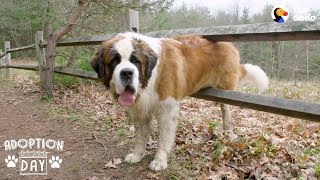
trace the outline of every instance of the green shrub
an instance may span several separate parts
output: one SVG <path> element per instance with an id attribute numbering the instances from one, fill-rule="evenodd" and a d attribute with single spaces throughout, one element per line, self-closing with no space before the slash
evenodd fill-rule
<path id="1" fill-rule="evenodd" d="M 92 53 L 84 49 L 80 48 L 79 48 L 77 52 L 77 59 L 75 64 L 74 69 L 79 69 L 89 71 L 93 71 L 90 62 L 92 55 Z M 84 83 L 88 82 L 84 79 L 79 78 L 60 74 L 54 74 L 53 81 L 58 84 L 64 86 L 69 87 L 74 86 L 78 86 L 83 83 Z M 55 65 L 58 66 L 66 66 L 68 62 L 69 61 L 65 58 L 69 58 L 71 55 L 71 49 L 62 49 L 64 50 L 60 50 L 60 54 L 62 54 L 62 56 L 57 56 L 55 60 Z"/>
<path id="2" fill-rule="evenodd" d="M 55 83 L 60 85 L 63 86 L 67 87 L 76 86 L 80 85 L 81 80 L 79 78 L 66 75 L 58 74 L 54 74 L 53 80 Z"/>
<path id="3" fill-rule="evenodd" d="M 320 178 L 320 164 L 318 164 L 315 168 L 315 178 L 316 176 L 319 180 Z"/>

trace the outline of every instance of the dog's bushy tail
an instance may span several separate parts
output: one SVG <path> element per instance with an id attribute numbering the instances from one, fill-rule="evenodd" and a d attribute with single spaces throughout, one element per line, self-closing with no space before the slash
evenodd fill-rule
<path id="1" fill-rule="evenodd" d="M 268 88 L 269 84 L 269 80 L 265 72 L 258 66 L 250 64 L 242 64 L 241 67 L 241 74 L 239 82 L 239 85 L 243 86 L 246 85 L 252 85 L 256 87 L 259 91 L 259 92 L 263 92 L 264 91 Z"/>

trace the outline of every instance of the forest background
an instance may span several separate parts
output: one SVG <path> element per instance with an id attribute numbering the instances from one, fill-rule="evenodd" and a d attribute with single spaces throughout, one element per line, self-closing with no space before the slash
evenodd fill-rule
<path id="1" fill-rule="evenodd" d="M 274 22 L 270 14 L 274 6 L 266 4 L 260 12 L 256 13 L 246 7 L 241 6 L 238 0 L 234 0 L 228 10 L 218 10 L 212 11 L 208 7 L 183 4 L 180 6 L 174 6 L 174 0 L 158 0 L 154 1 L 146 0 L 139 1 L 135 0 L 93 0 L 89 2 L 89 6 L 82 15 L 80 21 L 68 36 L 75 37 L 93 35 L 117 33 L 125 31 L 124 24 L 125 24 L 129 8 L 139 11 L 140 25 L 140 33 L 160 30 L 190 28 L 213 26 L 220 26 L 246 24 L 255 23 Z M 242 63 L 250 63 L 258 65 L 264 69 L 270 77 L 274 79 L 296 81 L 319 81 L 320 77 L 320 41 L 269 41 L 267 42 L 236 42 L 235 45 L 239 48 Z M 2 7 L 0 10 L 0 48 L 4 50 L 4 41 L 11 41 L 11 47 L 17 47 L 34 44 L 34 35 L 36 31 L 43 31 L 46 37 L 46 26 L 48 22 L 52 22 L 54 30 L 66 24 L 76 9 L 78 2 L 71 0 L 49 0 L 45 1 L 35 0 L 0 0 Z M 58 49 L 58 55 L 56 58 L 56 64 L 65 65 L 69 67 L 74 67 L 86 70 L 91 70 L 89 62 L 95 51 L 96 46 L 83 46 L 79 47 L 66 47 Z M 36 55 L 34 51 L 15 53 L 12 57 L 29 57 L 34 60 Z M 311 10 L 306 14 L 316 17 L 316 21 L 320 21 L 320 10 Z M 294 21 L 291 15 L 288 21 Z"/>

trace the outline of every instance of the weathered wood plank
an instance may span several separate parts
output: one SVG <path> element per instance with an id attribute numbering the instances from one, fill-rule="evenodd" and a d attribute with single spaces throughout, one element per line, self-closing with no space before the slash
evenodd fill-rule
<path id="1" fill-rule="evenodd" d="M 187 34 L 197 34 L 216 41 L 280 41 L 303 40 L 320 40 L 320 22 L 299 22 L 295 21 L 293 22 L 287 22 L 282 24 L 278 24 L 273 22 L 269 23 L 246 24 L 244 25 L 220 26 L 197 28 L 183 29 L 167 30 L 144 33 L 149 36 L 161 38 L 162 37 L 173 37 L 178 35 Z M 117 34 L 109 34 L 111 35 L 91 36 L 75 38 L 67 38 L 58 43 L 58 46 L 68 46 L 91 45 L 98 45 L 102 42 L 116 35 Z M 43 43 L 42 46 L 45 47 L 47 43 Z"/>
<path id="2" fill-rule="evenodd" d="M 267 112 L 288 116 L 296 118 L 304 119 L 317 122 L 320 122 L 320 104 L 315 103 L 311 103 L 293 100 L 274 97 L 265 96 L 252 94 L 241 93 L 241 92 L 222 90 L 213 88 L 206 88 L 191 96 L 198 98 L 228 104 L 234 105 Z"/>
<path id="3" fill-rule="evenodd" d="M 11 64 L 11 53 L 9 52 L 10 48 L 10 41 L 5 41 L 5 55 L 6 53 L 5 58 L 5 65 Z M 12 78 L 12 70 L 10 68 L 6 68 L 6 77 L 8 78 Z"/>
<path id="4" fill-rule="evenodd" d="M 0 49 L 0 66 L 3 66 L 4 64 L 4 58 L 3 58 L 5 54 L 4 52 L 2 57 L 1 54 L 2 56 L 2 49 Z M 0 77 L 2 77 L 2 72 L 3 72 L 0 67 Z"/>
<path id="5" fill-rule="evenodd" d="M 7 68 L 20 69 L 29 70 L 36 71 L 40 70 L 37 68 L 40 68 L 36 65 L 14 65 L 10 64 L 12 65 L 0 65 L 0 69 L 3 68 Z"/>
<path id="6" fill-rule="evenodd" d="M 117 34 L 111 34 L 109 35 L 98 35 L 82 37 L 72 38 L 68 38 L 64 39 L 57 44 L 57 46 L 61 47 L 62 46 L 73 46 L 90 45 L 100 45 L 102 41 L 104 41 L 116 35 Z M 41 44 L 41 47 L 45 47 L 47 46 L 46 42 L 45 42 Z"/>
<path id="7" fill-rule="evenodd" d="M 70 68 L 56 67 L 54 69 L 55 74 L 56 73 L 63 74 L 72 76 L 77 77 L 89 79 L 96 79 L 94 80 L 98 79 L 97 74 L 94 72 L 87 71 L 74 69 Z"/>
<path id="8" fill-rule="evenodd" d="M 7 52 L 11 52 L 22 51 L 26 50 L 35 49 L 35 44 L 30 45 L 16 48 L 9 49 Z"/>
<path id="9" fill-rule="evenodd" d="M 139 12 L 135 10 L 129 9 L 127 20 L 125 27 L 125 31 L 135 32 L 139 33 L 140 26 L 139 23 Z"/>
<path id="10" fill-rule="evenodd" d="M 55 67 L 54 70 L 55 73 L 67 75 L 81 78 L 88 79 L 98 80 L 98 78 L 95 72 L 86 71 L 82 70 L 80 70 L 69 68 L 59 67 Z M 22 69 L 26 70 L 39 71 L 39 66 L 37 65 L 0 65 L 0 69 L 5 68 Z"/>
<path id="11" fill-rule="evenodd" d="M 178 35 L 187 34 L 196 34 L 201 35 L 208 39 L 211 39 L 217 41 L 280 41 L 303 40 L 320 40 L 320 22 L 299 22 L 295 21 L 293 22 L 287 22 L 282 24 L 278 24 L 273 22 L 269 23 L 246 24 L 244 25 L 220 26 L 199 28 L 183 29 L 179 29 L 159 31 L 147 33 L 147 35 L 155 37 L 173 37 Z"/>
<path id="12" fill-rule="evenodd" d="M 269 33 L 245 34 L 224 35 L 204 35 L 203 37 L 210 40 L 219 41 L 235 42 L 238 41 L 290 41 L 311 40 L 320 40 L 320 32 L 316 31 L 312 32 L 286 32 L 288 33 L 282 32 Z"/>
<path id="13" fill-rule="evenodd" d="M 44 81 L 45 79 L 46 74 L 44 73 L 48 72 L 44 69 L 46 66 L 45 49 L 46 48 L 41 48 L 40 45 L 44 40 L 43 35 L 43 31 L 37 31 L 35 35 L 36 47 L 37 58 L 39 67 L 39 74 L 40 78 L 41 88 L 44 89 L 45 83 Z"/>
<path id="14" fill-rule="evenodd" d="M 178 35 L 187 34 L 196 34 L 201 35 L 208 39 L 211 39 L 217 41 L 280 41 L 303 40 L 320 40 L 320 22 L 299 22 L 296 21 L 292 22 L 287 22 L 282 24 L 278 24 L 273 22 L 269 23 L 246 24 L 244 25 L 220 26 L 197 28 L 183 29 L 167 30 L 144 33 L 149 36 L 161 38 L 162 37 L 173 37 Z M 59 42 L 57 46 L 70 46 L 93 45 L 98 45 L 102 42 L 116 35 L 117 34 L 111 34 L 109 35 L 98 35 L 82 37 L 72 38 L 67 38 Z M 10 52 L 24 50 L 35 48 L 35 44 L 19 48 L 11 49 L 7 52 Z M 47 46 L 46 42 L 41 43 L 41 47 L 45 47 Z"/>

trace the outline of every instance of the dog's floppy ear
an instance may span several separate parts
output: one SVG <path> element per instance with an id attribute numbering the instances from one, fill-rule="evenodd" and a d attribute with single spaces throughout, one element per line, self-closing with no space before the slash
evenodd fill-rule
<path id="1" fill-rule="evenodd" d="M 91 62 L 91 65 L 92 67 L 96 72 L 98 76 L 98 78 L 102 80 L 104 84 L 107 88 L 109 87 L 109 83 L 111 79 L 110 69 L 109 66 L 105 65 L 104 58 L 104 49 L 102 48 L 97 52 L 95 56 Z"/>
<path id="2" fill-rule="evenodd" d="M 105 69 L 103 59 L 103 49 L 100 49 L 95 55 L 92 61 L 91 60 L 91 65 L 92 67 L 96 72 L 98 76 L 98 78 L 102 79 L 104 77 L 105 73 Z"/>
<path id="3" fill-rule="evenodd" d="M 158 58 L 156 54 L 152 52 L 152 53 L 147 54 L 149 55 L 145 55 L 145 56 L 147 60 L 146 75 L 147 79 L 149 79 L 152 75 L 152 71 L 155 66 L 157 63 Z"/>
<path id="4" fill-rule="evenodd" d="M 148 52 L 141 57 L 143 57 L 141 69 L 141 74 L 139 74 L 139 78 L 142 84 L 142 86 L 140 87 L 145 88 L 147 85 L 149 80 L 152 75 L 152 71 L 156 65 L 157 63 L 158 58 L 156 54 L 152 52 Z"/>

